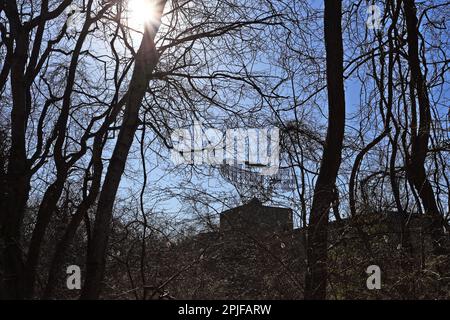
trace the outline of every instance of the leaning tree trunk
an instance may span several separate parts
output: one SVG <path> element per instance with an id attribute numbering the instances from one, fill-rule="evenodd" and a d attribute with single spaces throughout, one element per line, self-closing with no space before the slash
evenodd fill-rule
<path id="1" fill-rule="evenodd" d="M 64 261 L 65 253 L 71 243 L 82 220 L 87 215 L 88 211 L 94 204 L 100 190 L 101 181 L 101 177 L 103 169 L 103 165 L 101 157 L 103 145 L 108 129 L 112 122 L 116 120 L 118 114 L 123 104 L 122 100 L 115 105 L 114 105 L 111 113 L 98 132 L 95 136 L 93 146 L 93 157 L 92 155 L 93 170 L 91 187 L 89 189 L 89 194 L 83 199 L 76 212 L 73 216 L 62 237 L 56 245 L 54 254 L 51 261 L 49 269 L 47 282 L 42 299 L 51 299 L 57 284 L 58 273 Z"/>
<path id="2" fill-rule="evenodd" d="M 345 117 L 345 102 L 343 72 L 343 51 L 341 22 L 342 16 L 342 0 L 325 0 L 324 22 L 327 74 L 328 108 L 328 130 L 318 177 L 315 187 L 313 201 L 309 219 L 307 253 L 307 265 L 305 293 L 305 299 L 326 299 L 327 274 L 327 238 L 328 216 L 330 208 L 334 195 L 333 189 L 341 162 L 341 155 L 344 135 Z"/>
<path id="3" fill-rule="evenodd" d="M 35 284 L 37 269 L 39 264 L 41 249 L 45 236 L 47 228 L 56 209 L 59 200 L 63 191 L 65 182 L 68 177 L 70 169 L 76 161 L 82 157 L 86 151 L 86 147 L 82 147 L 76 154 L 74 154 L 68 163 L 64 158 L 64 147 L 67 131 L 67 126 L 70 116 L 71 100 L 79 59 L 84 43 L 93 20 L 87 19 L 76 43 L 69 67 L 66 86 L 64 92 L 62 108 L 56 126 L 56 139 L 54 149 L 54 158 L 56 170 L 56 180 L 48 187 L 40 204 L 25 263 L 24 273 L 24 294 L 25 298 L 33 298 L 35 289 Z M 90 0 L 88 4 L 88 14 L 90 14 L 93 0 Z M 81 144 L 85 145 L 83 136 Z M 89 124 L 88 128 L 92 127 Z"/>
<path id="4" fill-rule="evenodd" d="M 426 82 L 420 67 L 419 52 L 419 29 L 414 0 L 403 0 L 407 30 L 408 54 L 408 61 L 411 72 L 410 89 L 411 87 L 411 106 L 415 109 L 417 97 L 420 118 L 417 131 L 417 121 L 412 121 L 411 128 L 412 135 L 411 142 L 411 155 L 407 161 L 407 171 L 408 177 L 417 191 L 423 205 L 425 212 L 431 219 L 430 230 L 433 241 L 433 246 L 437 254 L 440 250 L 440 236 L 442 225 L 442 217 L 439 211 L 432 186 L 427 176 L 425 165 L 430 135 L 431 117 L 431 111 Z"/>
<path id="5" fill-rule="evenodd" d="M 81 299 L 98 299 L 101 291 L 101 287 L 104 274 L 106 259 L 106 253 L 112 216 L 113 205 L 121 178 L 132 142 L 139 123 L 139 110 L 149 82 L 159 58 L 154 41 L 159 25 L 151 25 L 149 22 L 146 26 L 142 42 L 136 56 L 134 71 L 129 85 L 123 122 L 116 143 L 106 174 L 102 189 L 100 193 L 97 209 L 92 239 L 92 245 L 88 248 L 86 277 L 81 295 Z M 164 0 L 159 2 L 158 12 L 161 17 L 166 1 Z"/>

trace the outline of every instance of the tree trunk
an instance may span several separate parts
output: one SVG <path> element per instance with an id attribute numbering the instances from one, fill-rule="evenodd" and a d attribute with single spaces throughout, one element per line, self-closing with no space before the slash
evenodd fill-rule
<path id="1" fill-rule="evenodd" d="M 99 193 L 103 168 L 102 157 L 102 150 L 106 134 L 111 123 L 116 120 L 118 114 L 123 104 L 121 100 L 114 106 L 110 115 L 104 123 L 94 139 L 92 160 L 93 166 L 92 184 L 90 188 L 89 193 L 82 201 L 67 227 L 63 236 L 56 245 L 55 251 L 50 266 L 46 287 L 43 295 L 43 299 L 50 299 L 56 286 L 57 280 L 58 279 L 57 275 L 64 260 L 64 254 L 71 243 L 81 222 L 95 202 Z"/>
<path id="2" fill-rule="evenodd" d="M 327 271 L 327 238 L 328 216 L 330 208 L 334 195 L 333 189 L 341 161 L 341 155 L 344 135 L 345 117 L 345 101 L 343 77 L 343 51 L 341 22 L 342 16 L 342 0 L 325 0 L 324 22 L 327 74 L 328 108 L 328 130 L 318 177 L 315 187 L 313 201 L 309 219 L 307 253 L 307 265 L 305 295 L 305 299 L 326 299 Z"/>
<path id="3" fill-rule="evenodd" d="M 430 230 L 433 241 L 433 246 L 437 254 L 440 250 L 440 236 L 442 229 L 442 218 L 437 205 L 432 185 L 427 177 L 425 166 L 425 162 L 428 151 L 428 146 L 430 134 L 431 116 L 431 110 L 426 83 L 420 67 L 419 52 L 419 37 L 418 22 L 414 0 L 403 0 L 407 29 L 408 55 L 408 61 L 411 72 L 410 86 L 411 90 L 411 99 L 412 109 L 416 106 L 415 100 L 417 98 L 419 109 L 419 126 L 417 131 L 417 121 L 411 121 L 412 140 L 411 155 L 407 162 L 407 171 L 408 177 L 417 191 L 423 205 L 425 212 L 430 218 Z"/>
<path id="4" fill-rule="evenodd" d="M 28 35 L 21 27 L 17 27 L 17 31 L 12 28 L 12 32 L 16 39 L 16 46 L 11 68 L 11 86 L 13 102 L 11 117 L 11 145 L 9 154 L 6 178 L 5 195 L 5 203 L 0 205 L 4 208 L 4 212 L 0 218 L 1 230 L 1 237 L 4 243 L 4 247 L 2 255 L 4 272 L 4 294 L 5 298 L 18 299 L 22 298 L 22 288 L 21 276 L 23 273 L 23 267 L 21 241 L 21 228 L 30 187 L 30 174 L 26 151 L 25 138 L 29 112 L 30 97 L 28 93 L 25 76 L 24 75 L 26 62 L 28 57 L 27 53 L 28 49 Z"/>
<path id="5" fill-rule="evenodd" d="M 128 154 L 133 141 L 134 135 L 138 127 L 140 106 L 154 69 L 158 61 L 159 57 L 155 45 L 154 40 L 156 33 L 159 28 L 159 24 L 155 25 L 147 24 L 141 44 L 136 56 L 135 66 L 133 72 L 132 78 L 130 82 L 123 121 L 111 159 L 108 167 L 103 185 L 99 198 L 93 232 L 92 243 L 88 251 L 86 266 L 86 277 L 81 295 L 81 299 L 98 299 L 100 294 L 103 280 L 106 260 L 106 253 L 111 223 L 113 206 L 120 180 L 124 170 Z M 159 17 L 161 17 L 166 1 L 162 0 L 159 4 Z"/>

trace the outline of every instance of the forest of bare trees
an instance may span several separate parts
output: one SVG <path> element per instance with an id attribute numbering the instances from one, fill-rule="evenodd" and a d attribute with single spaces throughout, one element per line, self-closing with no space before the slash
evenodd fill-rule
<path id="1" fill-rule="evenodd" d="M 448 72 L 449 30 L 450 3 L 442 0 L 327 1 L 283 0 L 0 0 L 0 299 L 62 299 L 257 298 L 334 299 L 353 298 L 450 299 L 450 110 Z M 265 176 L 258 188 L 250 188 L 250 182 L 226 178 L 223 164 L 174 163 L 171 156 L 176 146 L 172 133 L 181 128 L 191 128 L 195 122 L 216 130 L 277 127 L 279 131 L 279 167 L 292 181 L 289 188 L 279 188 L 280 177 Z M 252 196 L 263 200 L 264 205 L 291 208 L 298 238 L 275 234 L 276 244 L 266 245 L 252 235 L 252 243 L 238 249 L 221 238 L 215 238 L 220 212 L 245 204 Z M 383 291 L 368 292 L 365 284 L 367 266 L 376 264 L 389 271 Z M 81 288 L 72 291 L 66 286 L 67 268 L 71 264 L 81 268 Z M 381 224 L 391 216 L 400 226 L 392 238 Z M 258 273 L 264 274 L 262 286 L 250 281 Z M 240 253 L 247 261 L 236 259 Z"/>

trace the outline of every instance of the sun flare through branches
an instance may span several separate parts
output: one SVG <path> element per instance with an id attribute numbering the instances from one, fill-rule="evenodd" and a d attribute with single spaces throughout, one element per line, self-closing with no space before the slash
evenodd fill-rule
<path id="1" fill-rule="evenodd" d="M 158 18 L 157 15 L 156 4 L 155 6 L 156 0 L 128 0 L 127 11 L 128 26 L 139 31 L 143 31 L 145 24 L 156 22 Z"/>

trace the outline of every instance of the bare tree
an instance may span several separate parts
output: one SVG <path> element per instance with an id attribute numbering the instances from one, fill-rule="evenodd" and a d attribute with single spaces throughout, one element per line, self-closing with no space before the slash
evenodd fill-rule
<path id="1" fill-rule="evenodd" d="M 334 188 L 340 165 L 344 135 L 345 117 L 345 103 L 343 67 L 342 18 L 342 1 L 325 1 L 324 22 L 325 41 L 327 64 L 328 117 L 328 128 L 318 177 L 315 185 L 314 196 L 309 219 L 307 253 L 308 264 L 306 274 L 305 299 L 325 299 L 327 282 L 327 230 L 329 210 L 334 198 Z"/>

